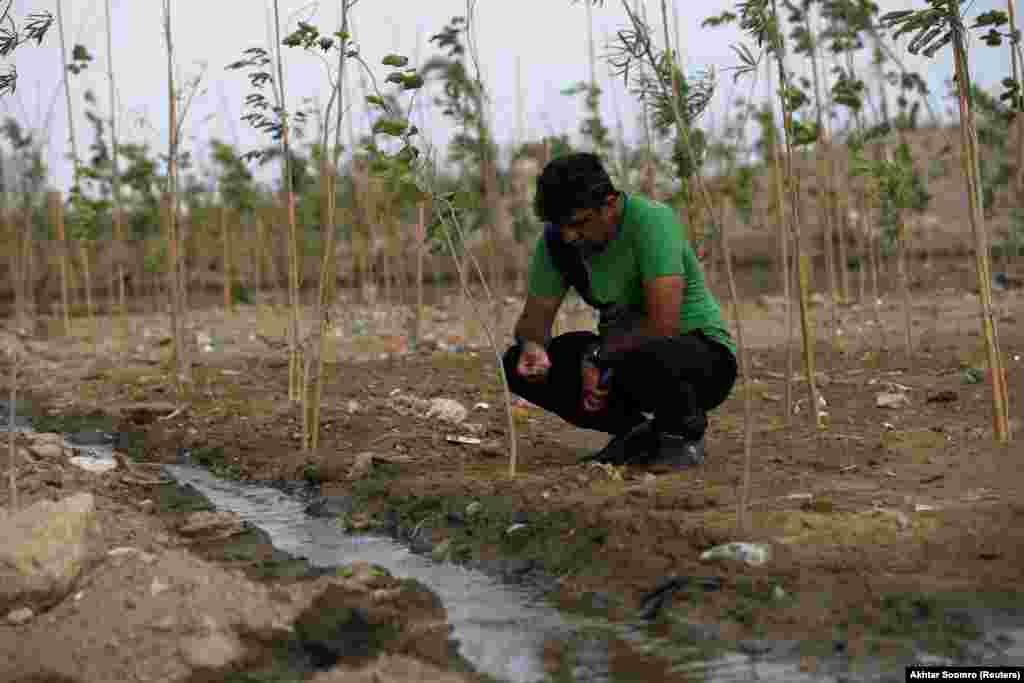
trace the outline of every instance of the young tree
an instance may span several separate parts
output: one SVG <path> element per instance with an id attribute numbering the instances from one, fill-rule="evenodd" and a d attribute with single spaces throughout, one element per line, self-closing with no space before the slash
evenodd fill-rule
<path id="1" fill-rule="evenodd" d="M 35 41 L 37 46 L 41 43 L 53 22 L 53 17 L 48 11 L 32 13 L 27 16 L 24 26 L 19 28 L 17 24 L 11 16 L 11 9 L 15 0 L 0 0 L 0 58 L 6 59 L 20 46 L 31 41 Z M 8 69 L 0 74 L 0 97 L 15 93 L 18 75 L 15 65 L 10 65 Z"/>
<path id="2" fill-rule="evenodd" d="M 490 239 L 488 265 L 491 287 L 499 287 L 497 246 L 500 202 L 497 180 L 497 149 L 488 119 L 488 98 L 473 51 L 470 19 L 475 1 L 469 0 L 467 7 L 467 16 L 456 16 L 437 34 L 429 40 L 445 53 L 428 60 L 419 72 L 423 79 L 439 78 L 443 83 L 443 96 L 436 98 L 435 103 L 459 128 L 449 144 L 449 160 L 459 165 L 463 172 L 463 181 L 480 200 L 473 213 L 466 215 L 471 221 L 467 228 L 471 232 L 487 227 Z M 475 65 L 475 75 L 470 69 Z"/>
<path id="3" fill-rule="evenodd" d="M 112 184 L 113 238 L 122 248 L 127 246 L 127 238 L 124 222 L 124 208 L 122 202 L 120 167 L 120 144 L 117 125 L 117 102 L 113 60 L 112 39 L 111 4 L 110 0 L 105 0 L 105 10 L 107 49 L 107 74 L 108 78 L 110 117 L 109 122 L 112 147 L 111 172 Z M 119 312 L 121 319 L 122 334 L 127 335 L 127 321 L 126 280 L 123 261 L 118 258 L 117 271 Z"/>
<path id="4" fill-rule="evenodd" d="M 1008 397 L 1004 360 L 1000 350 L 996 318 L 993 312 L 989 240 L 982 204 L 983 190 L 980 180 L 979 151 L 967 40 L 967 31 L 958 0 L 928 0 L 926 9 L 891 12 L 881 17 L 884 26 L 896 29 L 895 36 L 914 34 L 908 45 L 909 52 L 932 57 L 947 46 L 952 46 L 960 116 L 960 126 L 970 218 L 974 238 L 975 264 L 979 287 L 982 327 L 992 380 L 994 436 L 999 443 L 1007 443 L 1011 438 L 1008 415 Z M 975 26 L 989 27 L 989 35 L 995 32 L 994 39 L 999 37 L 998 27 L 1009 20 L 1000 12 L 992 11 L 979 16 Z"/>
<path id="5" fill-rule="evenodd" d="M 788 192 L 788 219 L 795 250 L 794 264 L 797 274 L 798 293 L 805 368 L 809 389 L 809 411 L 817 427 L 824 427 L 824 419 L 815 372 L 815 341 L 809 313 L 809 259 L 804 250 L 802 225 L 800 183 L 793 161 L 795 148 L 817 142 L 820 132 L 815 122 L 807 123 L 806 118 L 797 116 L 810 102 L 806 94 L 794 84 L 786 67 L 787 41 L 780 29 L 778 0 L 744 0 L 736 4 L 737 13 L 728 12 L 705 21 L 705 25 L 721 25 L 738 20 L 740 28 L 751 36 L 770 58 L 779 82 L 777 97 L 782 110 L 784 154 L 783 174 Z M 741 62 L 736 74 L 756 74 L 761 64 L 761 55 L 756 56 L 748 47 L 742 45 L 735 48 Z"/>
<path id="6" fill-rule="evenodd" d="M 343 86 L 346 58 L 360 59 L 358 47 L 352 43 L 349 28 L 349 13 L 356 0 L 340 0 L 340 29 L 331 35 L 324 35 L 313 25 L 301 21 L 297 30 L 284 39 L 284 45 L 301 48 L 312 53 L 327 53 L 334 51 L 337 57 L 337 70 L 332 72 L 330 63 L 325 59 L 331 94 L 322 117 L 319 143 L 313 154 L 319 161 L 322 255 L 312 345 L 316 348 L 310 361 L 316 365 L 311 379 L 314 383 L 313 396 L 309 396 L 309 363 L 303 385 L 303 450 L 317 450 L 319 443 L 320 407 L 323 385 L 323 370 L 329 324 L 329 312 L 333 297 L 335 270 L 334 272 L 338 166 L 342 152 L 340 136 L 345 106 Z M 335 136 L 333 150 L 329 144 L 331 128 L 329 122 L 335 114 Z"/>
<path id="7" fill-rule="evenodd" d="M 180 137 L 183 124 L 193 97 L 197 91 L 201 76 L 196 77 L 181 93 L 176 86 L 174 74 L 174 46 L 172 32 L 171 0 L 163 0 L 164 34 L 167 53 L 168 103 L 168 130 L 167 183 L 163 208 L 169 259 L 168 268 L 168 280 L 171 297 L 170 316 L 172 332 L 175 385 L 178 397 L 183 398 L 188 387 L 191 383 L 191 364 L 185 335 L 187 311 L 185 301 L 186 274 L 181 256 L 182 244 L 179 235 L 178 215 L 179 199 L 179 167 L 182 161 L 180 150 Z M 178 110 L 179 99 L 183 100 L 182 112 Z M 182 93 L 189 93 L 186 99 L 182 98 Z"/>
<path id="8" fill-rule="evenodd" d="M 299 272 L 301 266 L 296 219 L 295 184 L 293 174 L 292 138 L 296 128 L 304 123 L 306 114 L 302 111 L 292 113 L 287 110 L 284 78 L 279 3 L 273 0 L 274 24 L 273 29 L 274 59 L 265 48 L 250 48 L 243 51 L 244 58 L 227 66 L 229 70 L 249 70 L 250 83 L 254 91 L 246 97 L 246 105 L 250 110 L 241 117 L 257 130 L 269 133 L 273 141 L 280 144 L 279 154 L 282 160 L 281 192 L 284 197 L 288 223 L 289 289 L 290 319 L 288 339 L 289 347 L 289 401 L 301 402 L 302 361 L 299 343 L 300 323 Z M 246 159 L 272 159 L 272 150 L 258 150 L 245 154 Z M 262 92 L 268 84 L 271 88 L 275 102 L 273 106 Z"/>

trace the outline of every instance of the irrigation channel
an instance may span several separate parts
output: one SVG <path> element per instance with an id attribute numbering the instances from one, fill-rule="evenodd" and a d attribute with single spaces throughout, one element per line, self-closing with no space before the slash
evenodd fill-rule
<path id="1" fill-rule="evenodd" d="M 181 486 L 201 495 L 216 509 L 235 512 L 246 522 L 264 531 L 275 548 L 323 569 L 362 560 L 381 566 L 399 578 L 415 578 L 436 593 L 445 605 L 460 655 L 481 673 L 507 683 L 540 683 L 549 681 L 614 682 L 646 680 L 609 663 L 612 643 L 625 644 L 639 656 L 671 661 L 669 669 L 678 679 L 722 683 L 739 681 L 857 683 L 904 681 L 906 665 L 1024 665 L 1024 615 L 968 609 L 959 617 L 972 620 L 981 636 L 968 647 L 966 657 L 956 661 L 918 650 L 909 661 L 874 661 L 849 657 L 840 646 L 829 655 L 818 657 L 814 673 L 800 671 L 801 642 L 763 639 L 723 643 L 715 625 L 689 624 L 691 643 L 667 642 L 643 619 L 614 623 L 601 617 L 599 609 L 584 616 L 562 612 L 545 599 L 544 592 L 554 587 L 554 580 L 508 582 L 483 568 L 431 561 L 430 552 L 388 536 L 347 533 L 330 518 L 309 514 L 317 492 L 307 487 L 256 484 L 219 479 L 206 470 L 191 464 L 188 452 L 182 451 L 178 464 L 164 466 L 165 473 Z M 103 438 L 66 435 L 67 444 L 83 458 L 113 460 L 112 445 L 94 445 Z M 567 644 L 572 659 L 558 676 L 545 671 L 542 660 L 543 645 L 553 640 Z M 110 444 L 116 436 L 105 435 Z"/>

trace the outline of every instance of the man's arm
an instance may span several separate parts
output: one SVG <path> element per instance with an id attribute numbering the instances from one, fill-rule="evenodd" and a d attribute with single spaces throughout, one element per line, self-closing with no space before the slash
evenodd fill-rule
<path id="1" fill-rule="evenodd" d="M 635 328 L 620 334 L 612 334 L 604 342 L 601 354 L 604 359 L 611 360 L 616 356 L 631 351 L 650 339 L 677 336 L 680 332 L 680 322 L 679 313 L 685 293 L 686 285 L 683 276 L 679 275 L 657 277 L 644 283 L 646 315 Z"/>
<path id="2" fill-rule="evenodd" d="M 546 297 L 528 296 L 521 315 L 515 327 L 514 331 L 517 341 L 532 341 L 542 346 L 546 346 L 549 340 L 554 321 L 564 297 L 564 293 L 561 297 Z"/>

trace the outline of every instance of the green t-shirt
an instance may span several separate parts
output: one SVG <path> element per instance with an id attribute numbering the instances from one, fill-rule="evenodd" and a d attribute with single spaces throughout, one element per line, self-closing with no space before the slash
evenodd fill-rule
<path id="1" fill-rule="evenodd" d="M 706 285 L 702 269 L 682 230 L 673 208 L 639 195 L 625 195 L 620 232 L 603 251 L 589 258 L 591 289 L 596 300 L 616 305 L 627 305 L 646 314 L 643 282 L 662 276 L 683 275 L 686 286 L 680 312 L 681 330 L 684 334 L 698 329 L 735 352 L 735 346 L 721 315 L 719 304 Z M 538 242 L 531 259 L 528 272 L 528 294 L 535 297 L 560 298 L 567 292 L 567 285 L 553 263 L 542 235 Z"/>

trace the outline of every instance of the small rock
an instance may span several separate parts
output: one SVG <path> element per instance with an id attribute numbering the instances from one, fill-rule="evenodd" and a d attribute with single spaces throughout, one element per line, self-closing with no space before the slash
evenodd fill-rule
<path id="1" fill-rule="evenodd" d="M 132 547 L 120 547 L 112 549 L 108 552 L 108 556 L 114 558 L 118 557 L 131 556 L 137 557 L 143 562 L 150 564 L 154 563 L 156 561 L 156 557 L 149 553 L 144 552 L 138 548 Z"/>
<path id="2" fill-rule="evenodd" d="M 235 513 L 227 511 L 199 511 L 190 514 L 179 529 L 179 533 L 185 536 L 193 538 L 201 537 L 206 538 L 223 538 L 241 533 L 244 529 L 240 517 Z"/>
<path id="3" fill-rule="evenodd" d="M 349 400 L 346 406 L 347 411 L 351 414 L 359 413 L 361 407 L 358 401 L 353 400 Z"/>
<path id="4" fill-rule="evenodd" d="M 784 589 L 781 586 L 775 585 L 772 591 L 772 596 L 774 600 L 779 601 L 786 599 L 788 595 Z"/>
<path id="5" fill-rule="evenodd" d="M 244 655 L 244 649 L 240 641 L 234 634 L 221 631 L 216 631 L 205 637 L 188 637 L 181 640 L 180 651 L 183 658 L 189 665 L 195 668 L 216 669 L 222 668 Z"/>
<path id="6" fill-rule="evenodd" d="M 460 426 L 471 434 L 482 434 L 486 429 L 485 425 L 478 423 L 471 423 L 465 422 Z"/>
<path id="7" fill-rule="evenodd" d="M 111 459 L 82 456 L 77 456 L 69 459 L 69 462 L 73 465 L 88 472 L 96 474 L 102 474 L 117 469 L 118 465 L 115 459 Z"/>
<path id="8" fill-rule="evenodd" d="M 452 399 L 440 398 L 436 398 L 431 401 L 428 409 L 426 413 L 427 418 L 435 417 L 440 420 L 457 424 L 465 420 L 468 415 L 467 409 L 460 403 Z"/>
<path id="9" fill-rule="evenodd" d="M 882 408 L 896 409 L 910 404 L 909 399 L 905 394 L 897 393 L 881 393 L 876 396 L 876 406 Z"/>
<path id="10" fill-rule="evenodd" d="M 160 579 L 155 577 L 152 582 L 150 588 L 150 593 L 152 597 L 156 597 L 167 591 L 171 587 Z"/>
<path id="11" fill-rule="evenodd" d="M 35 614 L 32 609 L 26 607 L 11 611 L 6 617 L 8 622 L 13 625 L 22 625 L 30 621 L 34 618 Z"/>
<path id="12" fill-rule="evenodd" d="M 28 447 L 31 452 L 38 457 L 46 459 L 53 459 L 62 457 L 68 454 L 68 449 L 64 447 L 62 440 L 59 435 L 55 435 L 43 434 L 36 437 Z M 58 440 L 42 439 L 38 437 L 49 437 L 56 436 Z"/>

